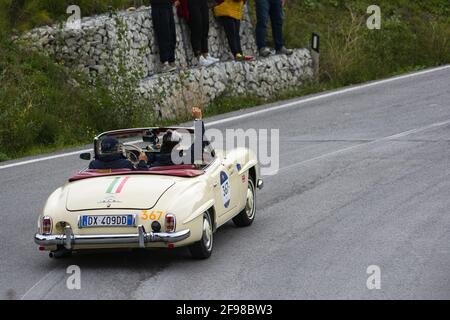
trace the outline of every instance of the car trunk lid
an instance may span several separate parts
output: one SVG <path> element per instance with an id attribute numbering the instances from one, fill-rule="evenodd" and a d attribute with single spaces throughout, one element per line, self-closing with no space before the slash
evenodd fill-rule
<path id="1" fill-rule="evenodd" d="M 175 178 L 166 176 L 150 176 L 122 175 L 120 176 L 111 176 L 94 178 L 72 182 L 68 185 L 68 189 L 66 206 L 68 211 L 79 211 L 105 209 L 134 209 L 138 210 L 151 209 L 154 207 L 162 195 L 175 184 Z"/>

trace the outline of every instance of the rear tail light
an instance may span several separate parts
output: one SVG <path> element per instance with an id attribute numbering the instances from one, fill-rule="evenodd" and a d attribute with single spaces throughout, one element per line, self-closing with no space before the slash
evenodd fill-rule
<path id="1" fill-rule="evenodd" d="M 50 217 L 43 217 L 42 220 L 42 234 L 47 235 L 51 234 L 52 230 L 52 221 Z"/>
<path id="2" fill-rule="evenodd" d="M 174 215 L 172 214 L 167 214 L 165 218 L 165 226 L 166 232 L 170 233 L 171 232 L 175 232 L 176 228 L 176 219 Z"/>

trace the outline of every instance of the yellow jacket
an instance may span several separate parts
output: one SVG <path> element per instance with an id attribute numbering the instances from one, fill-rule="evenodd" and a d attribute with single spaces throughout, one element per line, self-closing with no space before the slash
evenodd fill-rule
<path id="1" fill-rule="evenodd" d="M 214 7 L 214 13 L 216 17 L 219 17 L 224 16 L 233 18 L 238 20 L 242 20 L 243 16 L 244 6 L 245 0 L 224 0 L 223 2 Z"/>

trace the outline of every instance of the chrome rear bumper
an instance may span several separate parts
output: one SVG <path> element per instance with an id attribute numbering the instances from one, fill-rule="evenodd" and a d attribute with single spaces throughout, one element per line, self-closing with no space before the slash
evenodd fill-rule
<path id="1" fill-rule="evenodd" d="M 66 226 L 64 235 L 48 235 L 36 234 L 34 239 L 35 243 L 41 246 L 63 245 L 68 250 L 72 249 L 74 245 L 93 245 L 116 244 L 139 244 L 139 247 L 144 248 L 146 243 L 153 243 L 157 242 L 164 243 L 174 243 L 182 241 L 186 239 L 190 236 L 190 230 L 185 230 L 173 233 L 155 233 L 153 232 L 147 233 L 143 226 L 138 226 L 138 234 L 119 234 L 97 235 L 74 235 L 70 226 Z"/>

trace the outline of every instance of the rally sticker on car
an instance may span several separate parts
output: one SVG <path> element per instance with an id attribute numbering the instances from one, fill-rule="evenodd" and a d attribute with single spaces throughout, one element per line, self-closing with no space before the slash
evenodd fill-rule
<path id="1" fill-rule="evenodd" d="M 231 201 L 231 188 L 230 181 L 228 175 L 224 172 L 222 171 L 220 175 L 220 181 L 221 185 L 222 197 L 225 209 L 226 207 L 227 209 L 230 205 Z"/>
<path id="2" fill-rule="evenodd" d="M 117 194 L 121 193 L 126 184 L 129 179 L 129 177 L 116 177 L 111 183 L 108 188 L 106 192 L 108 194 Z"/>

